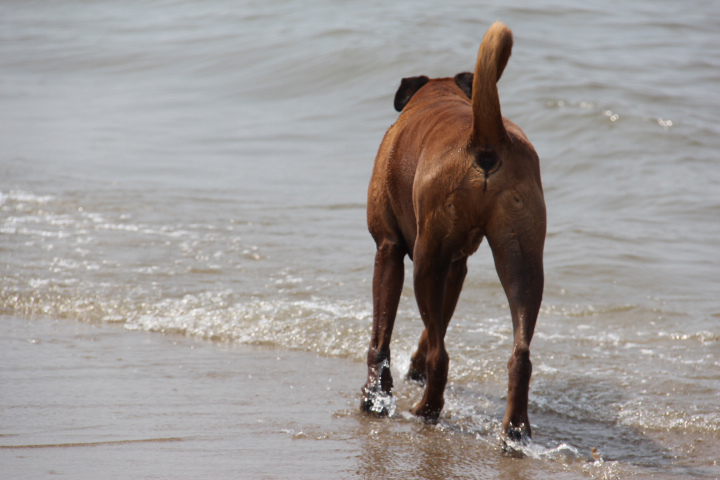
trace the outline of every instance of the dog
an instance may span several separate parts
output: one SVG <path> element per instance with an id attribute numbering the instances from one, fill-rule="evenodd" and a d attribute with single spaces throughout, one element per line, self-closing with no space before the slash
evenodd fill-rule
<path id="1" fill-rule="evenodd" d="M 363 390 L 362 409 L 373 412 L 378 396 L 390 397 L 393 384 L 390 368 L 390 341 L 404 279 L 404 256 L 412 259 L 414 291 L 424 327 L 407 376 L 426 384 L 422 398 L 410 412 L 431 422 L 436 422 L 443 408 L 449 361 L 444 338 L 466 276 L 468 257 L 477 250 L 483 238 L 487 238 L 494 257 L 496 270 L 509 303 L 513 325 L 513 348 L 508 364 L 509 373 L 507 406 L 502 425 L 502 440 L 525 441 L 532 435 L 527 409 L 532 366 L 529 349 L 542 299 L 544 283 L 543 252 L 546 233 L 546 213 L 537 152 L 521 129 L 501 115 L 497 84 L 511 54 L 513 39 L 511 30 L 499 21 L 490 26 L 480 45 L 474 72 L 434 80 L 424 76 L 403 78 L 394 100 L 394 108 L 401 114 L 387 131 L 377 153 L 368 190 L 367 222 L 376 247 L 372 288 L 373 302 L 373 326 L 367 359 L 368 377 Z"/>

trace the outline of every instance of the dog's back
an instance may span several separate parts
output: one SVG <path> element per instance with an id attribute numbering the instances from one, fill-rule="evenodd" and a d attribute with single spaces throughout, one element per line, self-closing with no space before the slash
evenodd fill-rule
<path id="1" fill-rule="evenodd" d="M 457 149 L 456 145 L 467 143 L 469 131 L 468 127 L 472 121 L 472 112 L 469 99 L 457 86 L 452 78 L 446 78 L 428 81 L 412 98 L 394 125 L 387 131 L 379 150 L 369 189 L 369 226 L 371 232 L 398 229 L 406 244 L 411 258 L 416 234 L 416 216 L 413 204 L 413 184 L 421 158 L 435 162 L 445 160 L 443 167 L 451 166 L 450 159 L 443 152 L 450 154 L 450 149 Z"/>
<path id="2" fill-rule="evenodd" d="M 423 76 L 403 79 L 395 98 L 395 107 L 402 114 L 388 130 L 379 148 L 369 188 L 368 215 L 369 228 L 374 237 L 387 235 L 390 230 L 400 236 L 412 259 L 417 229 L 417 215 L 429 208 L 435 210 L 456 190 L 476 187 L 481 183 L 483 196 L 473 195 L 471 210 L 475 212 L 480 207 L 489 208 L 499 193 L 529 177 L 536 193 L 541 192 L 538 156 L 522 130 L 510 121 L 502 118 L 496 83 L 502 74 L 511 52 L 512 38 L 510 30 L 501 23 L 495 23 L 488 32 L 479 51 L 474 74 L 462 73 L 454 77 L 431 79 Z M 435 219 L 455 222 L 459 205 L 452 204 L 456 207 Z"/>

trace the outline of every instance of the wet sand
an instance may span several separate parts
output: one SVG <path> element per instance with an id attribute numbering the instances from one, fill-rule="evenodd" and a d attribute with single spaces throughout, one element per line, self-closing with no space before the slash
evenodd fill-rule
<path id="1" fill-rule="evenodd" d="M 126 331 L 120 327 L 59 322 L 14 320 L 2 319 L 1 406 L 0 462 L 9 478 L 40 478 L 53 474 L 53 478 L 337 478 L 353 470 L 356 446 L 342 439 L 329 439 L 330 432 L 343 432 L 353 420 L 345 413 L 354 401 L 347 394 L 362 375 L 360 365 L 300 353 L 248 347 L 227 346 L 175 337 Z"/>
<path id="2" fill-rule="evenodd" d="M 493 433 L 469 433 L 457 428 L 426 425 L 401 412 L 391 419 L 376 419 L 357 412 L 359 389 L 365 372 L 362 364 L 339 358 L 326 358 L 303 352 L 211 342 L 155 333 L 129 332 L 119 326 L 2 317 L 0 323 L 0 459 L 4 478 L 143 479 L 173 478 L 258 479 L 525 478 L 614 478 L 613 470 L 619 466 L 593 464 L 586 459 L 566 457 L 560 452 L 556 458 L 515 458 L 502 453 Z M 398 398 L 398 411 L 406 411 L 408 399 Z"/>

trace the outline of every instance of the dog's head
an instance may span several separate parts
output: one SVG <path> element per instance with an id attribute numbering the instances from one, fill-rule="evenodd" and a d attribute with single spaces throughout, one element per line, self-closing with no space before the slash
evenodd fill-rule
<path id="1" fill-rule="evenodd" d="M 394 108 L 400 113 L 413 96 L 417 92 L 431 80 L 425 75 L 421 76 L 403 78 L 395 96 L 394 103 Z M 453 79 L 455 83 L 466 96 L 468 99 L 472 99 L 472 93 L 473 73 L 468 72 L 464 72 L 456 75 Z"/>

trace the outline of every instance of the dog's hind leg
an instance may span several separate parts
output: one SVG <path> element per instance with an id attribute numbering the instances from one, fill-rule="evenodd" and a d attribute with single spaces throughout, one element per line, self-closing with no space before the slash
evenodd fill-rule
<path id="1" fill-rule="evenodd" d="M 447 379 L 449 359 L 445 346 L 445 336 L 447 325 L 444 318 L 446 294 L 452 262 L 450 254 L 443 250 L 442 235 L 436 235 L 432 232 L 426 238 L 421 233 L 416 241 L 413 258 L 414 264 L 414 290 L 416 299 L 425 328 L 427 341 L 427 351 L 425 357 L 426 385 L 422 399 L 412 408 L 411 412 L 430 421 L 436 421 L 444 405 L 444 391 Z"/>
<path id="2" fill-rule="evenodd" d="M 531 428 L 527 412 L 528 406 L 529 385 L 532 369 L 530 358 L 530 344 L 541 304 L 544 284 L 543 261 L 543 249 L 545 234 L 545 217 L 544 206 L 541 202 L 536 202 L 537 208 L 525 207 L 534 213 L 514 217 L 519 221 L 513 225 L 506 224 L 494 225 L 488 232 L 488 240 L 493 253 L 496 269 L 509 302 L 513 325 L 513 349 L 508 364 L 508 395 L 506 411 L 502 425 L 502 438 L 517 441 L 523 441 L 531 436 Z"/>
<path id="3" fill-rule="evenodd" d="M 446 331 L 455 309 L 467 272 L 467 257 L 462 257 L 451 264 L 446 283 L 445 292 L 445 298 L 443 304 L 443 314 L 444 328 Z M 426 359 L 428 348 L 428 331 L 426 328 L 422 334 L 417 349 L 411 358 L 410 368 L 407 375 L 408 378 L 424 384 L 426 380 Z"/>
<path id="4" fill-rule="evenodd" d="M 386 407 L 381 397 L 387 397 L 391 392 L 393 384 L 390 368 L 390 342 L 404 279 L 404 258 L 406 251 L 402 242 L 385 239 L 377 242 L 372 289 L 373 293 L 373 326 L 367 359 L 368 371 L 368 378 L 363 390 L 363 396 L 361 406 L 363 410 L 383 415 L 387 414 Z"/>

